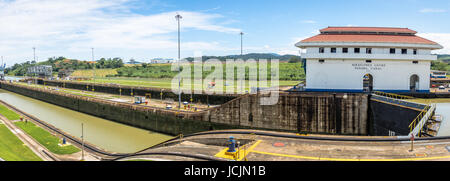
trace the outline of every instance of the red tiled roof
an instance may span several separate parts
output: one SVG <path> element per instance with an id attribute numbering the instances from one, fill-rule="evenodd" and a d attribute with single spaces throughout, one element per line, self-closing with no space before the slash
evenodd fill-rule
<path id="1" fill-rule="evenodd" d="M 375 32 L 394 33 L 404 33 L 415 34 L 418 32 L 409 29 L 407 28 L 401 28 L 383 27 L 328 27 L 320 30 L 321 33 L 330 32 Z"/>
<path id="2" fill-rule="evenodd" d="M 301 41 L 302 43 L 317 42 L 359 42 L 382 43 L 402 43 L 423 44 L 427 44 L 438 45 L 437 43 L 414 35 L 407 36 L 401 35 L 374 35 L 354 34 L 320 34 L 315 36 Z"/>

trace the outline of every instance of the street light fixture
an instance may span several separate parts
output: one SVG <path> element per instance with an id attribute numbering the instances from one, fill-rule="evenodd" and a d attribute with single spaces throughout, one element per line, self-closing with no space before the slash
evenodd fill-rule
<path id="1" fill-rule="evenodd" d="M 181 60 L 180 55 L 180 21 L 182 18 L 182 16 L 178 14 L 175 17 L 177 21 L 178 25 L 178 70 L 180 73 L 180 58 Z M 178 79 L 179 87 L 179 91 L 178 89 L 179 97 L 179 104 L 178 108 L 180 111 L 181 107 L 181 76 L 179 73 L 179 81 Z"/>

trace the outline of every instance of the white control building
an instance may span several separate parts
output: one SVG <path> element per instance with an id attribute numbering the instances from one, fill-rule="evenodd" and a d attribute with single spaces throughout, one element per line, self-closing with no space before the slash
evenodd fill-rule
<path id="1" fill-rule="evenodd" d="M 429 92 L 430 88 L 430 71 L 431 61 L 437 59 L 437 55 L 432 55 L 430 51 L 443 48 L 443 47 L 435 42 L 416 36 L 416 31 L 405 28 L 363 27 L 329 27 L 321 30 L 319 35 L 304 40 L 296 44 L 297 48 L 306 49 L 306 53 L 302 53 L 302 58 L 306 59 L 306 91 L 323 92 L 366 92 L 371 91 L 396 92 Z"/>

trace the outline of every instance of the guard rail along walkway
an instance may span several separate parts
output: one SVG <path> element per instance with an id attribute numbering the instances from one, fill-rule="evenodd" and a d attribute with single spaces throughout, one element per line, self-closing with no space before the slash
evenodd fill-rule
<path id="1" fill-rule="evenodd" d="M 408 136 L 410 137 L 414 136 L 415 138 L 416 136 L 420 137 L 421 132 L 424 126 L 427 122 L 433 115 L 436 109 L 436 104 L 429 104 L 431 105 L 427 105 L 419 114 L 415 119 L 409 126 L 410 130 L 410 132 Z"/>

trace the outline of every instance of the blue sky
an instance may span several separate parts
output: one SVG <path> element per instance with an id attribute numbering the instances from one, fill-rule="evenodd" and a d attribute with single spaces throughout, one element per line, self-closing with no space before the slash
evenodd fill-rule
<path id="1" fill-rule="evenodd" d="M 192 0 L 188 1 L 174 0 L 110 0 L 106 1 L 102 0 L 0 0 L 0 26 L 5 28 L 0 29 L 0 52 L 9 65 L 33 59 L 32 46 L 38 47 L 36 52 L 39 62 L 53 56 L 62 56 L 89 61 L 91 56 L 90 48 L 95 47 L 95 57 L 121 57 L 126 60 L 133 58 L 140 61 L 158 57 L 173 58 L 177 56 L 175 15 L 178 11 L 182 16 L 182 57 L 188 57 L 200 52 L 204 55 L 221 55 L 240 54 L 240 31 L 244 32 L 244 53 L 266 52 L 284 54 L 298 54 L 298 50 L 294 45 L 297 41 L 317 34 L 319 29 L 329 26 L 362 26 L 407 27 L 419 32 L 420 36 L 436 41 L 447 48 L 435 53 L 450 53 L 450 12 L 450 1 L 410 0 L 345 0 L 340 1 L 334 0 L 309 1 L 305 0 L 240 0 Z"/>

